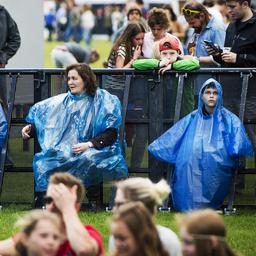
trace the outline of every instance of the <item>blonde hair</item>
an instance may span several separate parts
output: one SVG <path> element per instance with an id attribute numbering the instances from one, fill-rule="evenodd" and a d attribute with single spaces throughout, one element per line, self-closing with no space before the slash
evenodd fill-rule
<path id="1" fill-rule="evenodd" d="M 51 222 L 56 228 L 59 232 L 59 234 L 60 238 L 64 238 L 62 236 L 62 225 L 60 217 L 56 214 L 43 210 L 32 210 L 22 217 L 16 222 L 16 226 L 19 227 L 22 233 L 29 237 L 34 230 L 39 221 L 43 220 L 47 220 Z M 25 245 L 20 241 L 19 241 L 15 244 L 15 248 L 17 252 L 21 255 L 27 255 L 27 250 Z"/>
<path id="2" fill-rule="evenodd" d="M 143 202 L 146 207 L 147 207 L 151 214 L 154 214 L 157 206 L 162 204 L 164 199 L 166 199 L 170 192 L 170 188 L 166 181 L 162 180 L 157 183 L 153 183 L 149 178 L 135 177 L 137 178 L 131 178 L 121 181 L 116 184 L 117 188 L 123 191 L 125 198 L 129 201 L 139 201 Z"/>

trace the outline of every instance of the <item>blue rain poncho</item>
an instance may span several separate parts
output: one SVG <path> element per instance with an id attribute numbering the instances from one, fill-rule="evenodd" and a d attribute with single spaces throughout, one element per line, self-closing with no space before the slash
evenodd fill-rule
<path id="1" fill-rule="evenodd" d="M 99 150 L 94 148 L 90 148 L 80 154 L 74 154 L 71 147 L 75 144 L 88 141 L 92 138 L 102 133 L 109 128 L 119 128 L 121 124 L 121 108 L 120 103 L 117 97 L 101 89 L 97 89 L 94 97 L 85 93 L 80 96 L 72 95 L 70 92 L 56 96 L 50 98 L 35 104 L 30 110 L 26 120 L 36 128 L 37 137 L 42 150 L 34 156 L 33 165 L 34 174 L 36 187 L 34 188 L 37 192 L 46 190 L 49 176 L 56 172 L 69 172 L 82 180 L 86 187 L 102 182 L 104 180 L 113 180 L 127 177 L 128 172 L 126 163 L 123 156 L 120 144 L 118 138 L 112 146 L 107 146 Z"/>
<path id="2" fill-rule="evenodd" d="M 7 134 L 8 130 L 7 127 L 8 127 L 5 115 L 2 107 L 0 103 L 0 150 L 1 150 L 5 141 Z"/>
<path id="3" fill-rule="evenodd" d="M 171 179 L 172 195 L 174 208 L 178 211 L 188 211 L 208 207 L 216 209 L 221 206 L 230 189 L 235 167 L 238 161 L 238 156 L 247 156 L 253 154 L 252 146 L 247 136 L 243 125 L 238 117 L 223 107 L 222 106 L 222 89 L 220 84 L 214 79 L 208 79 L 203 85 L 199 95 L 202 95 L 202 89 L 211 82 L 215 83 L 218 93 L 218 100 L 212 115 L 203 115 L 203 102 L 201 96 L 199 98 L 198 110 L 194 111 L 179 121 L 151 144 L 149 146 L 149 150 L 157 159 L 174 164 L 174 171 Z"/>

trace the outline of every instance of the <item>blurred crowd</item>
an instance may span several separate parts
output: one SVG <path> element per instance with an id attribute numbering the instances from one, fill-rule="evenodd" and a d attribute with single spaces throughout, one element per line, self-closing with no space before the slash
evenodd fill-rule
<path id="1" fill-rule="evenodd" d="M 91 46 L 92 34 L 105 34 L 114 42 L 120 35 L 120 29 L 122 29 L 126 26 L 128 21 L 139 21 L 147 27 L 146 23 L 150 9 L 146 8 L 144 5 L 143 0 L 127 0 L 127 5 L 107 5 L 93 6 L 85 4 L 83 5 L 76 5 L 74 0 L 67 0 L 63 1 L 58 1 L 54 4 L 46 7 L 44 17 L 46 30 L 48 31 L 47 36 L 47 40 L 50 41 L 54 40 L 67 42 L 72 40 L 78 43 L 84 40 L 89 49 Z M 185 43 L 190 33 L 188 26 L 181 12 L 175 13 L 172 5 L 162 4 L 157 4 L 156 7 L 165 9 L 169 19 L 169 26 L 167 31 L 178 37 L 183 42 Z M 203 3 L 211 14 L 219 20 L 224 22 L 227 25 L 229 21 L 229 18 L 224 0 L 204 0 Z M 136 5 L 138 7 L 139 13 L 130 13 L 130 9 Z"/>

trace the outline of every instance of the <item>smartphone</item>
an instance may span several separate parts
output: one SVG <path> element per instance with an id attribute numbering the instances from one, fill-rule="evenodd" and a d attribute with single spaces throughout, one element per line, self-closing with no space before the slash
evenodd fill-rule
<path id="1" fill-rule="evenodd" d="M 214 51 L 219 52 L 221 53 L 222 51 L 222 49 L 221 49 L 213 43 L 211 41 L 205 40 L 204 39 L 204 43 L 208 46 L 211 47 Z"/>

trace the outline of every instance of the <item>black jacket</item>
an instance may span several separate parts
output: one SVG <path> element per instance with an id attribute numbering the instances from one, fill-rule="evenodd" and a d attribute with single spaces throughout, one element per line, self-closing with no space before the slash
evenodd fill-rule
<path id="1" fill-rule="evenodd" d="M 231 47 L 231 52 L 237 53 L 237 58 L 236 63 L 232 64 L 228 63 L 224 63 L 219 57 L 213 58 L 223 66 L 232 67 L 256 67 L 256 14 L 254 13 L 252 18 L 247 21 L 242 23 L 238 21 L 230 23 L 226 31 L 225 46 L 227 47 Z"/>
<path id="2" fill-rule="evenodd" d="M 7 64 L 8 60 L 16 53 L 20 46 L 20 42 L 21 42 L 19 31 L 17 25 L 8 12 L 4 7 L 0 5 L 0 64 Z"/>

